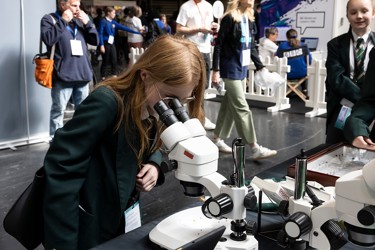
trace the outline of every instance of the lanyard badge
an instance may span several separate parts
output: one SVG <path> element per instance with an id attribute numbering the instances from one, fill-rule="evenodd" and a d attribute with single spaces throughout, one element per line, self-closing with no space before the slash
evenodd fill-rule
<path id="1" fill-rule="evenodd" d="M 78 29 L 76 23 L 74 26 L 74 31 L 71 26 L 68 25 L 67 28 L 70 32 L 72 34 L 73 38 L 74 39 L 70 40 L 71 50 L 73 56 L 83 56 L 83 51 L 82 44 L 80 40 L 76 40 L 77 32 Z"/>

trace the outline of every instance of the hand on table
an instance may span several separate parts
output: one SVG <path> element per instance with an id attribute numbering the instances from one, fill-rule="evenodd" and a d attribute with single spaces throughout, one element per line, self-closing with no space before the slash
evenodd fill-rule
<path id="1" fill-rule="evenodd" d="M 358 148 L 362 148 L 363 149 L 375 151 L 375 144 L 370 138 L 362 136 L 358 136 L 353 140 L 352 145 Z"/>

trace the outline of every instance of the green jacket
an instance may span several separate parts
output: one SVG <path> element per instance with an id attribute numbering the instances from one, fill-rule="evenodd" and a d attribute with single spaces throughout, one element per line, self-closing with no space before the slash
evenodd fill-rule
<path id="1" fill-rule="evenodd" d="M 361 90 L 363 86 L 363 80 L 358 83 L 354 83 L 350 76 L 350 49 L 352 37 L 352 33 L 350 29 L 348 32 L 334 38 L 327 43 L 327 59 L 325 64 L 327 71 L 326 84 L 327 104 L 327 108 L 326 131 L 334 131 L 337 133 L 333 135 L 327 135 L 328 140 L 327 143 L 336 143 L 345 141 L 344 139 L 344 135 L 341 130 L 335 128 L 335 123 L 340 112 L 342 106 L 339 102 L 344 98 L 350 101 L 354 104 L 361 98 Z M 371 43 L 375 44 L 375 33 L 371 32 L 369 36 Z"/>
<path id="2" fill-rule="evenodd" d="M 117 102 L 112 91 L 105 87 L 101 87 L 96 90 L 85 99 L 75 112 L 74 117 L 62 128 L 56 131 L 55 137 L 45 158 L 44 166 L 47 178 L 44 205 L 45 244 L 46 249 L 87 249 L 113 238 L 122 233 L 124 229 L 123 214 L 134 190 L 138 169 L 136 157 L 126 140 L 124 134 L 124 129 L 120 128 L 118 132 L 114 132 L 117 113 Z M 145 158 L 159 165 L 161 161 L 161 153 L 158 151 Z M 137 142 L 136 131 L 129 131 L 133 141 Z"/>
<path id="3" fill-rule="evenodd" d="M 373 135 L 370 136 L 370 132 L 369 126 L 375 118 L 375 87 L 374 83 L 375 75 L 375 49 L 373 48 L 370 52 L 369 57 L 369 61 L 366 72 L 365 81 L 362 90 L 362 97 L 354 106 L 351 114 L 346 121 L 344 129 L 344 134 L 347 140 L 351 143 L 357 136 L 361 136 L 370 137 L 374 140 Z"/>

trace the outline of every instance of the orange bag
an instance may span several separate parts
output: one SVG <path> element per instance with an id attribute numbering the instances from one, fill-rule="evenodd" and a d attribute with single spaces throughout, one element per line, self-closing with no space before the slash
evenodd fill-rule
<path id="1" fill-rule="evenodd" d="M 39 54 L 34 57 L 33 61 L 36 65 L 35 72 L 35 79 L 37 83 L 44 87 L 48 88 L 52 88 L 52 76 L 54 64 L 54 60 L 52 59 L 46 58 L 42 55 Z"/>
<path id="2" fill-rule="evenodd" d="M 39 54 L 35 55 L 32 62 L 36 64 L 35 72 L 34 73 L 36 82 L 42 86 L 51 89 L 52 87 L 52 77 L 54 65 L 54 59 L 53 61 L 55 50 L 55 44 L 52 46 L 50 55 L 48 58 L 48 52 L 42 53 L 42 39 L 40 35 L 39 52 Z M 49 16 L 53 19 L 52 20 L 54 25 L 56 24 L 56 20 L 54 19 L 52 15 Z"/>

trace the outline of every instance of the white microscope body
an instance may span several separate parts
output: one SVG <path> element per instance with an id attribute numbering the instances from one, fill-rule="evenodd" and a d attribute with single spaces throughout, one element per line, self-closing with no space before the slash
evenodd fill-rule
<path id="1" fill-rule="evenodd" d="M 344 223 L 348 236 L 349 241 L 358 246 L 373 248 L 375 245 L 375 159 L 364 166 L 362 170 L 353 171 L 343 176 L 336 181 L 335 190 L 335 198 L 317 206 L 312 205 L 311 199 L 305 196 L 298 199 L 292 196 L 289 200 L 289 212 L 290 216 L 284 224 L 283 230 L 288 239 L 294 241 L 304 241 L 309 242 L 309 246 L 320 250 L 331 249 L 339 249 L 346 244 L 347 241 L 344 235 L 344 228 L 342 228 L 342 222 Z M 294 249 L 299 249 L 297 245 Z"/>
<path id="2" fill-rule="evenodd" d="M 258 249 L 258 243 L 254 237 L 246 234 L 246 213 L 245 200 L 254 201 L 248 189 L 245 185 L 236 185 L 232 183 L 228 183 L 227 179 L 217 172 L 219 154 L 217 146 L 206 136 L 206 132 L 199 120 L 180 117 L 179 108 L 174 108 L 173 110 L 179 120 L 172 122 L 164 121 L 168 127 L 161 133 L 161 139 L 170 152 L 168 155 L 170 162 L 174 163 L 175 177 L 180 180 L 184 187 L 185 195 L 198 197 L 204 195 L 204 186 L 208 191 L 212 197 L 207 200 L 202 207 L 185 210 L 170 216 L 156 226 L 149 234 L 150 240 L 163 248 L 174 249 L 207 233 L 221 225 L 225 225 L 227 228 L 223 236 L 228 239 L 223 243 L 219 242 L 221 249 L 239 249 L 254 250 Z M 160 111 L 155 107 L 159 114 L 162 121 L 170 118 L 168 117 L 163 117 L 163 111 Z M 244 184 L 244 172 L 237 173 L 237 175 L 243 175 L 239 177 Z M 174 116 L 170 112 L 169 116 Z M 218 220 L 210 218 L 217 218 Z"/>

